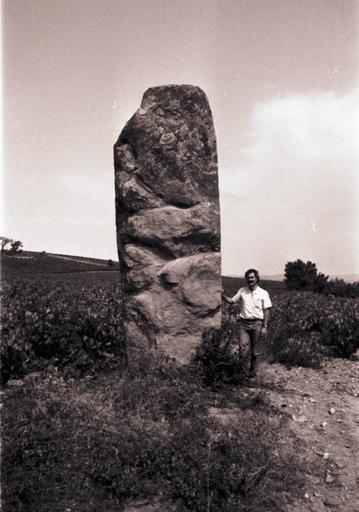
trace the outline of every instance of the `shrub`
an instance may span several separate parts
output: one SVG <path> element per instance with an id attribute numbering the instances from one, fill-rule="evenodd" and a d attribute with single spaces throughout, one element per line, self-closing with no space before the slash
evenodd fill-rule
<path id="1" fill-rule="evenodd" d="M 331 294 L 341 297 L 359 297 L 359 282 L 349 283 L 346 282 L 342 279 L 336 279 L 329 281 L 324 293 Z"/>
<path id="2" fill-rule="evenodd" d="M 232 332 L 233 324 L 228 316 L 223 322 L 222 329 L 210 329 L 204 332 L 202 343 L 197 352 L 193 362 L 194 369 L 201 378 L 204 385 L 208 386 L 214 389 L 219 389 L 225 386 L 243 384 L 246 378 L 243 370 L 243 366 L 239 358 L 234 356 L 230 349 L 230 344 L 232 340 Z"/>

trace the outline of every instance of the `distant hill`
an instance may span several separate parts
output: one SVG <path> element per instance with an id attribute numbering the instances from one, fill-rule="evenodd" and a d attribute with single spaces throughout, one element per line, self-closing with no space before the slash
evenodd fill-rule
<path id="1" fill-rule="evenodd" d="M 274 281 L 283 281 L 284 279 L 284 274 L 276 274 L 274 275 L 265 275 L 261 276 L 261 279 L 265 280 Z"/>
<path id="2" fill-rule="evenodd" d="M 354 274 L 334 275 L 329 275 L 329 279 L 341 279 L 348 283 L 351 283 L 359 281 L 359 274 L 355 274 L 353 273 Z M 284 274 L 279 274 L 275 275 L 270 275 L 262 276 L 263 281 L 264 280 L 277 281 L 283 281 L 284 279 Z"/>
<path id="3" fill-rule="evenodd" d="M 246 286 L 246 282 L 244 278 L 237 277 L 231 276 L 222 276 L 222 284 L 226 294 L 233 295 L 237 292 L 240 287 Z M 263 279 L 261 278 L 260 282 L 260 286 L 269 291 L 274 291 L 278 292 L 286 290 L 285 285 L 283 281 Z"/>
<path id="4" fill-rule="evenodd" d="M 118 262 L 114 262 L 109 266 L 109 260 L 103 260 L 95 258 L 90 258 L 68 255 L 55 254 L 43 252 L 24 251 L 17 255 L 8 255 L 3 253 L 1 256 L 1 268 L 2 278 L 12 278 L 20 275 L 31 277 L 37 275 L 60 274 L 102 271 L 110 272 L 119 270 L 119 266 Z"/>
<path id="5" fill-rule="evenodd" d="M 351 273 L 353 274 L 333 275 L 335 274 L 329 275 L 329 279 L 332 280 L 337 279 L 341 279 L 348 283 L 358 282 L 359 280 L 359 274 Z M 274 275 L 265 275 L 261 276 L 261 280 L 264 281 L 284 281 L 284 274 L 276 274 Z M 242 278 L 238 276 L 230 276 L 229 277 L 238 279 Z"/>
<path id="6" fill-rule="evenodd" d="M 329 275 L 330 279 L 341 279 L 348 283 L 352 283 L 357 282 L 359 281 L 359 274 L 345 274 L 343 275 Z"/>
<path id="7" fill-rule="evenodd" d="M 284 279 L 284 274 L 277 274 L 273 275 L 260 275 L 261 279 L 261 280 L 272 281 L 283 281 Z M 243 277 L 242 276 L 234 275 L 230 275 L 226 277 L 238 279 L 243 279 Z"/>

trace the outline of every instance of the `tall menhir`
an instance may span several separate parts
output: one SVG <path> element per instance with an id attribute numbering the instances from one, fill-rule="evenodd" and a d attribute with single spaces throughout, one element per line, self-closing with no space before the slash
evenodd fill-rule
<path id="1" fill-rule="evenodd" d="M 145 92 L 140 107 L 125 126 L 114 146 L 117 238 L 123 294 L 123 311 L 126 343 L 128 352 L 154 347 L 183 364 L 189 362 L 196 348 L 200 345 L 203 331 L 210 327 L 219 328 L 221 323 L 221 289 L 220 222 L 216 142 L 211 111 L 205 94 L 200 88 L 188 85 L 171 85 L 151 88 Z"/>

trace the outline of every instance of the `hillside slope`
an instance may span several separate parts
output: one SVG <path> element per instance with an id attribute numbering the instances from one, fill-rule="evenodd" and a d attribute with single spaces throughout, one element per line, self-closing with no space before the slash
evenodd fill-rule
<path id="1" fill-rule="evenodd" d="M 54 254 L 43 252 L 37 252 L 25 251 L 16 256 L 4 254 L 1 255 L 1 264 L 2 278 L 9 279 L 20 276 L 23 277 L 28 277 L 44 275 L 73 273 L 78 272 L 101 271 L 115 271 L 119 269 L 118 263 L 113 262 L 109 265 L 108 261 L 104 260 L 74 256 Z"/>

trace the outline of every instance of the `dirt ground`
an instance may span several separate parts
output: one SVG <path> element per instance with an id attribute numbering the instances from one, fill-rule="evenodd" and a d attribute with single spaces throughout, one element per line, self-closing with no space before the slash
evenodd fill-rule
<path id="1" fill-rule="evenodd" d="M 256 392 L 260 389 L 264 390 L 272 406 L 288 414 L 290 427 L 303 442 L 306 451 L 305 456 L 309 462 L 313 461 L 310 472 L 307 476 L 307 485 L 301 500 L 288 507 L 288 512 L 318 512 L 334 510 L 340 510 L 344 512 L 359 512 L 359 362 L 337 359 L 327 359 L 320 370 L 305 368 L 288 369 L 279 364 L 269 365 L 265 364 L 261 365 L 258 378 L 250 392 Z"/>
<path id="2" fill-rule="evenodd" d="M 289 426 L 299 439 L 298 449 L 305 451 L 300 455 L 307 461 L 306 486 L 300 499 L 287 506 L 287 512 L 328 512 L 332 511 L 359 512 L 359 362 L 339 359 L 325 359 L 321 369 L 299 368 L 288 369 L 281 364 L 260 364 L 258 377 L 251 385 L 240 389 L 241 396 L 259 395 L 265 398 L 270 407 L 277 409 L 288 416 Z M 158 504 L 133 503 L 125 512 L 163 512 L 171 509 Z M 213 408 L 209 413 L 224 423 L 237 415 L 238 411 L 234 408 L 227 409 Z"/>

